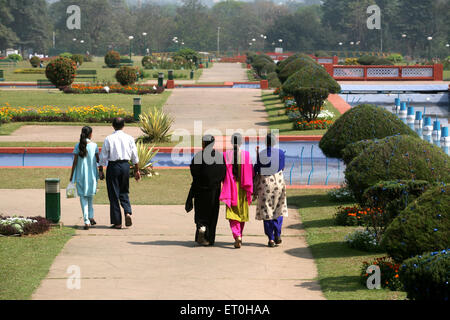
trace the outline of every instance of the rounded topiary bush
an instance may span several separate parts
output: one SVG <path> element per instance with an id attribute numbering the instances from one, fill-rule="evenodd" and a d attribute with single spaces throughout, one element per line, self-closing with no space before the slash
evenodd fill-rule
<path id="1" fill-rule="evenodd" d="M 119 53 L 115 51 L 111 50 L 105 56 L 104 60 L 106 65 L 110 68 L 115 68 L 119 66 L 120 64 L 121 58 Z"/>
<path id="2" fill-rule="evenodd" d="M 22 61 L 23 59 L 21 55 L 17 54 L 10 54 L 9 56 L 8 54 L 8 59 L 18 62 Z"/>
<path id="3" fill-rule="evenodd" d="M 144 56 L 142 59 L 142 65 L 144 68 L 148 65 L 151 65 L 152 63 L 152 57 L 148 56 Z"/>
<path id="4" fill-rule="evenodd" d="M 281 86 L 281 82 L 279 80 L 276 72 L 272 72 L 267 75 L 267 77 L 268 83 L 270 88 L 279 88 Z"/>
<path id="5" fill-rule="evenodd" d="M 421 196 L 414 201 L 403 211 L 397 216 L 387 228 L 382 240 L 388 254 L 396 261 L 400 262 L 404 260 L 429 251 L 439 251 L 450 247 L 450 186 L 439 185 L 431 188 Z"/>
<path id="6" fill-rule="evenodd" d="M 72 84 L 75 78 L 77 69 L 76 64 L 73 60 L 64 57 L 60 57 L 53 60 L 47 65 L 45 73 L 48 80 L 54 85 L 59 88 L 70 85 Z"/>
<path id="7" fill-rule="evenodd" d="M 340 92 L 341 88 L 339 84 L 329 75 L 323 67 L 317 64 L 313 64 L 304 67 L 298 71 L 288 78 L 288 80 L 283 84 L 282 89 L 287 93 L 291 93 L 301 87 L 314 88 L 320 88 L 327 89 L 331 93 L 336 93 Z"/>
<path id="8" fill-rule="evenodd" d="M 278 63 L 276 72 L 279 73 L 283 70 L 285 66 L 286 66 L 290 63 L 298 58 L 302 58 L 310 60 L 311 62 L 315 62 L 315 60 L 309 56 L 304 54 L 295 54 L 291 56 L 279 62 Z"/>
<path id="9" fill-rule="evenodd" d="M 295 73 L 299 71 L 303 68 L 307 66 L 315 65 L 319 66 L 314 60 L 309 57 L 299 57 L 286 65 L 279 71 L 278 76 L 281 82 L 283 83 L 291 76 Z"/>
<path id="10" fill-rule="evenodd" d="M 417 136 L 415 132 L 404 123 L 395 115 L 383 108 L 380 108 L 373 105 L 364 104 L 353 108 L 337 119 L 322 138 L 319 145 L 324 154 L 328 157 L 341 159 L 343 156 L 342 151 L 348 145 L 363 140 L 380 139 L 397 134 Z"/>
<path id="11" fill-rule="evenodd" d="M 372 140 L 363 140 L 347 145 L 342 151 L 342 159 L 346 166 L 356 157 L 366 150 L 369 146 L 373 145 L 377 140 L 378 142 L 377 138 Z"/>
<path id="12" fill-rule="evenodd" d="M 449 249 L 424 253 L 420 255 L 406 260 L 400 268 L 399 277 L 404 289 L 407 293 L 407 298 L 413 300 L 433 300 L 448 301 L 450 288 L 448 284 L 450 273 L 450 249 Z"/>
<path id="13" fill-rule="evenodd" d="M 362 198 L 362 194 L 366 189 L 380 181 L 397 180 L 424 180 L 432 183 L 439 182 L 450 182 L 450 157 L 443 152 L 439 147 L 435 146 L 424 140 L 415 137 L 404 135 L 397 135 L 383 139 L 366 148 L 365 152 L 362 153 L 353 159 L 347 167 L 345 171 L 345 178 L 348 186 L 352 191 L 359 202 Z"/>
<path id="14" fill-rule="evenodd" d="M 33 56 L 30 60 L 30 65 L 31 63 L 32 67 L 36 68 L 40 66 L 40 62 L 41 62 L 40 58 L 36 56 Z"/>
<path id="15" fill-rule="evenodd" d="M 84 61 L 84 56 L 80 54 L 73 54 L 71 57 L 72 60 L 75 61 L 76 64 L 77 62 L 80 67 L 83 63 Z"/>
<path id="16" fill-rule="evenodd" d="M 263 55 L 258 55 L 254 60 L 252 64 L 253 67 L 258 75 L 261 76 L 264 74 L 267 74 L 275 71 L 276 70 L 276 66 L 272 59 L 270 57 Z"/>
<path id="17" fill-rule="evenodd" d="M 122 66 L 117 72 L 115 77 L 118 82 L 122 85 L 130 85 L 134 84 L 137 80 L 137 78 L 136 69 L 131 67 L 126 66 Z"/>

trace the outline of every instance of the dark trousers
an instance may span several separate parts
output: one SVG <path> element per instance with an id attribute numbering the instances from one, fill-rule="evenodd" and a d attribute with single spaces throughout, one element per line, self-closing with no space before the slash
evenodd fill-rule
<path id="1" fill-rule="evenodd" d="M 265 220 L 264 223 L 264 230 L 266 235 L 268 236 L 269 240 L 275 240 L 275 238 L 280 238 L 282 229 L 283 220 L 283 216 L 281 216 L 276 219 L 272 220 Z"/>
<path id="2" fill-rule="evenodd" d="M 108 165 L 106 175 L 106 181 L 108 194 L 110 205 L 110 214 L 111 224 L 116 225 L 122 225 L 122 218 L 120 205 L 123 207 L 125 214 L 132 214 L 131 205 L 129 199 L 129 189 L 130 167 L 128 161 L 119 161 L 115 162 L 109 162 Z"/>
<path id="3" fill-rule="evenodd" d="M 197 228 L 195 237 L 195 241 L 198 241 L 198 229 L 204 225 L 206 229 L 205 239 L 212 245 L 215 243 L 216 231 L 220 206 L 220 202 L 219 200 L 221 188 L 220 187 L 214 187 L 207 191 L 199 191 L 195 192 L 194 204 L 195 212 L 195 221 Z"/>

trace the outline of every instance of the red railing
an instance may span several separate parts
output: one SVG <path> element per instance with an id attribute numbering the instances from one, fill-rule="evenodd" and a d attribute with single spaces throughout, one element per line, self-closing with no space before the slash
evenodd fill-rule
<path id="1" fill-rule="evenodd" d="M 247 57 L 248 56 L 243 55 L 243 56 L 225 57 L 220 58 L 219 61 L 219 62 L 232 63 L 246 63 Z"/>
<path id="2" fill-rule="evenodd" d="M 400 80 L 404 81 L 415 80 L 420 80 L 443 81 L 443 64 L 438 64 L 426 66 L 366 66 L 356 65 L 352 66 L 340 65 L 324 64 L 323 66 L 332 77 L 336 80 L 342 81 L 345 80 L 353 81 L 357 80 L 364 81 L 387 81 L 391 80 L 393 81 Z"/>

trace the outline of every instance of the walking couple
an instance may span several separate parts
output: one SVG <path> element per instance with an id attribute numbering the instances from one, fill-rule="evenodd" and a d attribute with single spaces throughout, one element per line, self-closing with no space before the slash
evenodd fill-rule
<path id="1" fill-rule="evenodd" d="M 286 188 L 283 173 L 285 162 L 284 152 L 274 147 L 275 141 L 274 137 L 270 134 L 266 136 L 266 144 L 267 148 L 261 151 L 257 147 L 257 161 L 253 167 L 249 152 L 241 149 L 242 141 L 242 135 L 236 132 L 231 138 L 233 149 L 218 155 L 213 148 L 215 140 L 213 136 L 207 135 L 203 136 L 202 150 L 195 155 L 190 166 L 193 181 L 186 204 L 186 211 L 190 211 L 194 206 L 195 210 L 196 235 L 194 240 L 203 246 L 214 245 L 220 205 L 220 201 L 226 204 L 226 219 L 228 219 L 234 240 L 234 247 L 239 249 L 242 245 L 242 237 L 245 223 L 249 221 L 249 206 L 254 198 L 258 199 L 256 210 L 256 220 L 264 220 L 264 230 L 269 240 L 268 245 L 272 247 L 281 244 L 281 231 L 283 220 L 288 214 L 286 199 Z"/>
<path id="2" fill-rule="evenodd" d="M 101 152 L 100 153 L 97 144 L 92 141 L 93 132 L 91 127 L 87 126 L 83 127 L 80 137 L 80 141 L 76 145 L 73 152 L 74 158 L 70 179 L 71 182 L 75 183 L 80 200 L 83 216 L 85 231 L 97 223 L 94 219 L 93 198 L 97 191 L 97 184 L 99 179 L 104 181 L 105 177 L 102 167 L 107 166 L 106 175 L 106 182 L 110 206 L 110 216 L 111 228 L 118 229 L 122 229 L 122 217 L 120 205 L 124 209 L 125 219 L 125 225 L 128 227 L 132 225 L 132 210 L 129 198 L 129 189 L 130 167 L 129 162 L 131 161 L 134 167 L 134 176 L 137 182 L 141 179 L 138 164 L 139 160 L 136 146 L 134 138 L 123 132 L 125 122 L 123 118 L 115 118 L 112 124 L 115 131 L 105 139 Z"/>

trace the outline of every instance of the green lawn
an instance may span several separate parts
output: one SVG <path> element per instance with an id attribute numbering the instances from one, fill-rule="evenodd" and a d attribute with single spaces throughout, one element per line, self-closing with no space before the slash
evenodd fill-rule
<path id="1" fill-rule="evenodd" d="M 104 62 L 104 57 L 94 57 L 93 62 L 84 62 L 79 68 L 79 70 L 97 70 L 97 81 L 102 82 L 116 82 L 115 74 L 119 68 L 107 68 Z M 17 74 L 13 72 L 16 69 L 32 68 L 28 61 L 21 61 L 13 68 L 9 68 L 1 67 L 5 71 L 4 76 L 6 81 L 34 82 L 40 79 L 46 79 L 45 74 Z M 142 81 L 156 80 L 157 76 L 153 78 L 153 73 L 164 72 L 165 74 L 165 78 L 167 81 L 167 70 L 154 70 L 146 69 L 145 72 L 147 77 Z M 185 80 L 190 80 L 190 70 L 174 70 L 174 73 L 180 74 L 184 74 L 186 77 L 181 79 Z M 141 60 L 142 62 L 142 56 L 133 56 L 134 66 L 142 67 Z M 203 72 L 203 69 L 199 69 L 194 71 L 194 80 L 198 80 Z M 76 78 L 75 82 L 86 82 L 86 79 L 81 79 L 78 81 Z M 211 63 L 208 67 L 212 67 Z"/>
<path id="2" fill-rule="evenodd" d="M 189 170 L 180 169 L 178 170 L 158 170 L 159 176 L 148 178 L 146 177 L 138 183 L 133 179 L 130 180 L 130 195 L 132 203 L 138 205 L 163 205 L 184 204 L 192 181 Z M 70 176 L 70 169 L 0 169 L 0 188 L 17 189 L 42 189 L 45 178 L 61 178 L 61 188 L 65 189 L 68 184 Z M 99 181 L 99 191 L 93 200 L 97 204 L 107 204 L 109 203 L 105 181 Z"/>
<path id="3" fill-rule="evenodd" d="M 44 90 L 16 91 L 2 90 L 0 93 L 0 106 L 5 106 L 7 102 L 11 107 L 28 107 L 54 106 L 63 109 L 73 106 L 91 106 L 100 105 L 109 106 L 113 105 L 117 107 L 122 108 L 131 113 L 133 112 L 133 101 L 134 95 L 113 93 L 115 94 L 66 94 L 56 90 Z M 149 108 L 155 107 L 160 108 L 164 105 L 172 91 L 168 90 L 160 94 L 155 94 L 141 95 L 142 103 L 142 111 L 147 112 Z"/>
<path id="4" fill-rule="evenodd" d="M 450 81 L 450 70 L 444 70 L 444 75 L 443 77 L 444 81 Z"/>
<path id="5" fill-rule="evenodd" d="M 75 229 L 64 227 L 62 229 L 56 228 L 42 235 L 18 237 L 0 237 L 0 300 L 23 300 L 30 299 L 32 294 L 38 287 L 41 281 L 48 273 L 51 265 L 66 243 L 75 233 Z"/>
<path id="6" fill-rule="evenodd" d="M 362 262 L 383 256 L 383 254 L 372 254 L 347 247 L 343 242 L 346 235 L 355 230 L 357 227 L 343 227 L 334 225 L 333 215 L 340 204 L 331 202 L 326 195 L 326 191 L 316 190 L 288 190 L 288 204 L 298 207 L 303 225 L 306 230 L 306 238 L 318 268 L 320 284 L 326 298 L 333 300 L 383 300 L 406 299 L 406 293 L 389 291 L 389 289 L 369 290 L 359 283 L 359 275 Z"/>
<path id="7" fill-rule="evenodd" d="M 283 104 L 277 95 L 273 95 L 273 91 L 269 90 L 264 90 L 266 91 L 262 91 L 262 99 L 265 106 L 268 116 L 269 125 L 271 129 L 278 129 L 281 135 L 321 135 L 325 134 L 326 130 L 307 130 L 301 131 L 297 130 L 293 130 L 293 123 L 288 117 L 285 113 L 285 109 Z M 337 109 L 327 100 L 325 103 L 325 109 L 330 111 L 335 114 L 334 121 L 341 115 Z"/>

